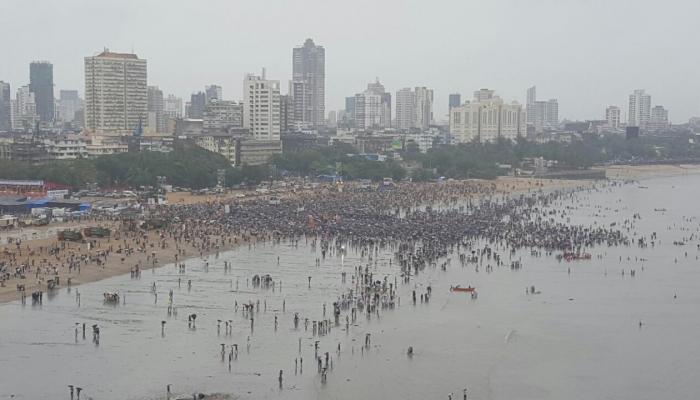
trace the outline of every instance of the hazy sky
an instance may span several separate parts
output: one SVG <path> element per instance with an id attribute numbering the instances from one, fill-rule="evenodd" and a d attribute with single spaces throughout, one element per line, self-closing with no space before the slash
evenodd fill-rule
<path id="1" fill-rule="evenodd" d="M 700 116 L 700 53 L 697 48 L 700 37 L 700 3 L 696 0 L 358 0 L 347 1 L 313 0 L 0 0 L 0 79 L 11 82 L 13 89 L 29 82 L 29 63 L 33 60 L 50 60 L 54 65 L 55 90 L 78 88 L 83 93 L 83 57 L 99 53 L 105 46 L 116 52 L 134 52 L 148 60 L 149 85 L 158 85 L 165 92 L 188 98 L 190 93 L 212 83 L 222 85 L 225 99 L 240 99 L 243 74 L 267 68 L 268 78 L 281 80 L 284 94 L 291 74 L 292 48 L 310 37 L 326 48 L 326 111 L 344 108 L 344 98 L 362 90 L 378 76 L 392 94 L 404 86 L 427 86 L 435 89 L 435 119 L 446 113 L 448 94 L 460 91 L 464 100 L 481 87 L 495 89 L 504 99 L 524 102 L 526 87 L 536 84 L 539 99 L 559 98 L 561 118 L 578 119 L 603 118 L 606 105 L 619 105 L 627 113 L 627 98 L 634 88 L 645 88 L 652 96 L 652 105 L 665 105 L 673 122 L 682 122 L 693 116 Z"/>

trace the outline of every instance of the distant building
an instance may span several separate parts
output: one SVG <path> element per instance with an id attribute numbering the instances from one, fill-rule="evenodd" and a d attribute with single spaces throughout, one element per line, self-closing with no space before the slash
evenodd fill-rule
<path id="1" fill-rule="evenodd" d="M 396 93 L 396 123 L 398 129 L 407 130 L 413 128 L 426 130 L 432 122 L 433 116 L 433 91 L 424 87 L 417 87 L 413 90 L 406 88 L 402 89 Z"/>
<path id="2" fill-rule="evenodd" d="M 58 117 L 60 121 L 70 123 L 75 121 L 77 112 L 83 109 L 83 102 L 80 98 L 77 90 L 61 90 L 59 99 L 57 103 L 58 105 Z"/>
<path id="3" fill-rule="evenodd" d="M 227 132 L 232 128 L 243 128 L 243 104 L 234 101 L 230 101 L 213 99 L 212 101 L 208 102 L 204 112 L 203 125 L 203 131 L 205 134 L 211 132 Z"/>
<path id="4" fill-rule="evenodd" d="M 317 127 L 325 125 L 325 49 L 321 46 L 315 45 L 312 39 L 307 39 L 302 46 L 293 48 L 293 81 L 300 82 L 304 87 L 302 91 L 304 98 L 298 101 L 304 105 L 300 118 L 301 125 L 312 127 Z"/>
<path id="5" fill-rule="evenodd" d="M 148 86 L 148 113 L 147 132 L 154 134 L 161 134 L 167 131 L 166 126 L 165 106 L 163 92 L 156 86 Z"/>
<path id="6" fill-rule="evenodd" d="M 395 112 L 396 118 L 396 127 L 401 130 L 408 130 L 414 126 L 414 117 L 416 98 L 416 94 L 409 88 L 404 88 L 396 92 L 396 108 Z"/>
<path id="7" fill-rule="evenodd" d="M 46 138 L 42 141 L 50 159 L 55 160 L 66 160 L 82 158 L 87 158 L 87 143 L 82 136 L 70 134 L 72 135 L 59 135 L 54 137 Z"/>
<path id="8" fill-rule="evenodd" d="M 535 126 L 536 114 L 537 113 L 535 104 L 537 100 L 536 91 L 536 86 L 531 86 L 533 87 L 528 88 L 526 98 L 526 108 L 527 116 L 526 123 Z"/>
<path id="9" fill-rule="evenodd" d="M 391 94 L 386 93 L 383 85 L 378 80 L 374 83 L 368 84 L 367 89 L 363 92 L 355 95 L 354 106 L 354 120 L 356 128 L 360 130 L 367 130 L 377 128 L 391 128 Z"/>
<path id="10" fill-rule="evenodd" d="M 34 96 L 36 104 L 36 109 L 41 121 L 46 122 L 54 121 L 55 116 L 55 109 L 53 73 L 53 65 L 46 61 L 35 61 L 30 64 L 30 83 L 29 87 Z"/>
<path id="11" fill-rule="evenodd" d="M 457 93 L 454 93 L 449 95 L 448 107 L 450 109 L 454 107 L 459 107 L 461 104 L 461 94 Z"/>
<path id="12" fill-rule="evenodd" d="M 526 115 L 520 104 L 516 102 L 507 104 L 499 97 L 493 95 L 493 90 L 487 97 L 483 91 L 477 91 L 473 102 L 465 102 L 462 106 L 453 108 L 451 112 L 450 123 L 450 132 L 456 142 L 465 143 L 475 140 L 482 142 L 493 142 L 500 138 L 514 140 L 519 136 L 526 135 Z"/>
<path id="13" fill-rule="evenodd" d="M 291 125 L 290 129 L 297 131 L 308 128 L 312 126 L 308 118 L 308 111 L 307 103 L 309 100 L 307 93 L 308 84 L 303 81 L 295 81 L 297 80 L 289 82 L 288 96 L 291 101 L 291 113 L 287 117 L 291 117 Z"/>
<path id="14" fill-rule="evenodd" d="M 217 85 L 210 85 L 205 87 L 205 94 L 206 98 L 205 102 L 208 103 L 213 100 L 223 100 L 223 94 L 222 87 Z"/>
<path id="15" fill-rule="evenodd" d="M 10 84 L 6 82 L 0 81 L 0 131 L 8 131 L 12 130 L 12 99 L 11 88 Z"/>
<path id="16" fill-rule="evenodd" d="M 251 133 L 256 140 L 280 140 L 280 88 L 279 81 L 275 80 L 267 80 L 265 76 L 265 70 L 261 76 L 257 76 L 250 74 L 245 76 L 243 87 L 244 107 L 244 127 L 249 129 Z"/>
<path id="17" fill-rule="evenodd" d="M 173 119 L 182 118 L 183 114 L 183 103 L 182 99 L 171 94 L 167 96 L 164 100 L 164 112 L 166 116 Z"/>
<path id="18" fill-rule="evenodd" d="M 608 127 L 612 129 L 619 129 L 621 124 L 621 111 L 619 107 L 615 106 L 610 106 L 606 108 L 606 114 L 605 118 L 607 122 Z"/>
<path id="19" fill-rule="evenodd" d="M 650 119 L 651 113 L 651 96 L 642 89 L 637 89 L 629 97 L 628 125 L 645 128 Z"/>
<path id="20" fill-rule="evenodd" d="M 195 93 L 191 94 L 191 99 L 188 103 L 187 113 L 187 118 L 194 119 L 202 119 L 206 105 L 207 101 L 207 96 L 205 92 L 200 91 Z"/>
<path id="21" fill-rule="evenodd" d="M 481 89 L 474 92 L 474 100 L 479 102 L 489 100 L 493 98 L 496 91 L 488 89 L 482 89 L 484 88 Z"/>
<path id="22" fill-rule="evenodd" d="M 147 72 L 147 60 L 138 58 L 136 54 L 116 53 L 106 50 L 96 56 L 85 58 L 85 128 L 91 133 L 101 135 L 131 135 L 145 125 L 147 119 L 148 105 Z"/>
<path id="23" fill-rule="evenodd" d="M 355 111 L 355 96 L 351 96 L 353 97 L 346 97 L 345 100 L 345 113 L 346 119 L 349 125 L 354 125 Z"/>
<path id="24" fill-rule="evenodd" d="M 669 126 L 668 110 L 666 110 L 662 105 L 657 105 L 651 109 L 650 120 L 647 126 L 648 129 L 658 131 L 667 129 Z"/>
<path id="25" fill-rule="evenodd" d="M 327 125 L 330 127 L 336 127 L 337 125 L 337 115 L 336 111 L 330 111 L 328 114 Z"/>
<path id="26" fill-rule="evenodd" d="M 16 98 L 12 112 L 12 126 L 13 130 L 29 132 L 34 130 L 39 118 L 36 108 L 35 95 L 31 91 L 29 86 L 22 86 L 17 91 Z"/>
<path id="27" fill-rule="evenodd" d="M 289 95 L 280 95 L 280 129 L 281 133 L 294 131 L 294 106 L 292 97 Z"/>

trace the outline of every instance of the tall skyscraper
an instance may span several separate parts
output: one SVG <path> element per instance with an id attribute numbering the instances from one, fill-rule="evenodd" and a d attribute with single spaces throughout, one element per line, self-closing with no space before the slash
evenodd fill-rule
<path id="1" fill-rule="evenodd" d="M 558 99 L 551 99 L 546 102 L 545 111 L 545 118 L 544 116 L 545 123 L 549 128 L 556 127 L 559 123 L 559 118 Z"/>
<path id="2" fill-rule="evenodd" d="M 642 127 L 646 127 L 646 124 L 650 121 L 651 109 L 651 96 L 642 89 L 637 89 L 629 97 L 628 125 L 631 126 Z"/>
<path id="3" fill-rule="evenodd" d="M 355 96 L 351 96 L 353 97 L 346 97 L 345 100 L 345 115 L 346 119 L 350 125 L 354 125 L 355 115 Z"/>
<path id="4" fill-rule="evenodd" d="M 609 127 L 613 129 L 617 129 L 620 127 L 621 119 L 621 111 L 619 107 L 615 106 L 610 106 L 606 108 L 606 113 L 605 118 Z"/>
<path id="5" fill-rule="evenodd" d="M 396 112 L 395 110 L 397 128 L 403 130 L 408 130 L 414 126 L 414 120 L 415 116 L 414 114 L 416 102 L 416 93 L 409 88 L 404 88 L 396 92 Z"/>
<path id="6" fill-rule="evenodd" d="M 416 87 L 415 90 L 414 127 L 424 130 L 428 129 L 433 120 L 433 90 L 425 87 Z"/>
<path id="7" fill-rule="evenodd" d="M 535 104 L 537 100 L 536 91 L 536 86 L 533 86 L 527 89 L 526 101 L 527 123 L 533 125 L 535 124 L 536 116 L 536 106 Z"/>
<path id="8" fill-rule="evenodd" d="M 8 131 L 12 130 L 12 101 L 11 88 L 10 84 L 2 81 L 0 81 L 0 131 Z"/>
<path id="9" fill-rule="evenodd" d="M 407 88 L 399 90 L 396 95 L 396 124 L 399 129 L 406 130 L 413 128 L 426 130 L 432 122 L 433 116 L 433 91 L 424 87 L 415 87 L 414 90 Z"/>
<path id="10" fill-rule="evenodd" d="M 380 121 L 377 127 L 382 128 L 391 128 L 392 112 L 392 103 L 391 94 L 386 91 L 384 86 L 380 82 L 378 78 L 374 83 L 368 83 L 366 93 L 377 95 L 380 97 L 379 108 L 379 115 Z M 373 102 L 367 102 L 364 104 L 370 104 Z"/>
<path id="11" fill-rule="evenodd" d="M 204 110 L 205 110 L 207 102 L 207 96 L 205 92 L 199 92 L 191 94 L 191 99 L 188 104 L 189 106 L 187 110 L 187 118 L 194 119 L 203 119 Z"/>
<path id="12" fill-rule="evenodd" d="M 366 130 L 376 128 L 382 128 L 382 115 L 383 111 L 382 102 L 382 96 L 367 89 L 365 92 L 356 94 L 354 103 L 355 113 L 354 121 L 357 129 L 362 130 Z"/>
<path id="13" fill-rule="evenodd" d="M 150 133 L 155 133 L 160 134 L 166 132 L 166 127 L 165 104 L 162 90 L 160 90 L 158 86 L 148 86 L 148 116 L 147 131 Z"/>
<path id="14" fill-rule="evenodd" d="M 457 93 L 454 93 L 449 95 L 449 100 L 448 105 L 449 109 L 460 106 L 461 104 L 461 94 Z"/>
<path id="15" fill-rule="evenodd" d="M 244 105 L 244 127 L 249 129 L 251 133 L 256 140 L 280 140 L 280 85 L 278 80 L 267 80 L 264 69 L 261 77 L 253 74 L 246 75 L 244 79 L 243 89 Z"/>
<path id="16" fill-rule="evenodd" d="M 293 80 L 289 82 L 289 86 L 288 95 L 291 102 L 291 108 L 287 117 L 291 119 L 291 126 L 288 126 L 288 129 L 298 131 L 312 126 L 306 118 L 308 115 L 307 111 L 308 111 L 307 103 L 310 99 L 307 90 L 310 86 L 304 81 Z"/>
<path id="17" fill-rule="evenodd" d="M 106 50 L 95 56 L 85 58 L 85 127 L 90 133 L 109 135 L 131 135 L 141 131 L 146 124 L 148 107 L 147 70 L 147 61 L 134 54 L 122 53 L 116 53 Z"/>
<path id="18" fill-rule="evenodd" d="M 325 125 L 325 51 L 324 47 L 315 45 L 312 39 L 307 39 L 303 45 L 293 49 L 293 81 L 302 82 L 306 86 L 304 90 L 305 100 L 303 101 L 304 107 L 302 115 L 302 121 L 305 126 L 317 127 Z"/>
<path id="19" fill-rule="evenodd" d="M 206 100 L 207 103 L 213 100 L 223 100 L 223 96 L 222 87 L 217 85 L 208 85 L 210 86 L 205 86 L 205 90 Z"/>
<path id="20" fill-rule="evenodd" d="M 46 61 L 35 61 L 30 64 L 30 90 L 34 95 L 37 111 L 41 121 L 53 121 L 55 116 L 53 77 L 53 65 Z"/>

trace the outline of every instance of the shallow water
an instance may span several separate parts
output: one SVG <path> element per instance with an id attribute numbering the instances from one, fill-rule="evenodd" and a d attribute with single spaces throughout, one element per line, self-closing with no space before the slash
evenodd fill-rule
<path id="1" fill-rule="evenodd" d="M 574 208 L 552 217 L 586 225 L 617 223 L 618 228 L 636 213 L 641 215 L 627 235 L 658 233 L 661 244 L 647 248 L 629 247 L 588 249 L 595 256 L 591 261 L 559 262 L 552 256 L 532 257 L 528 249 L 517 252 L 512 259 L 522 259 L 524 268 L 516 271 L 504 266 L 486 274 L 484 264 L 477 273 L 473 264 L 461 267 L 455 254 L 447 271 L 428 268 L 408 285 L 400 286 L 401 307 L 368 320 L 363 316 L 345 333 L 343 324 L 319 339 L 304 331 L 302 318 L 323 319 L 323 302 L 327 304 L 327 318 L 331 318 L 333 300 L 350 286 L 354 266 L 368 263 L 351 249 L 342 259 L 334 254 L 315 266 L 316 253 L 304 243 L 258 246 L 222 253 L 219 259 L 210 256 L 208 272 L 202 259 L 188 260 L 186 273 L 181 276 L 173 265 L 143 272 L 140 281 L 123 276 L 60 291 L 38 307 L 13 302 L 0 306 L 0 398 L 37 399 L 69 399 L 67 384 L 84 387 L 83 398 L 106 399 L 142 399 L 165 398 L 165 385 L 172 384 L 174 393 L 213 392 L 233 393 L 244 399 L 408 399 L 447 398 L 448 392 L 461 399 L 462 388 L 468 388 L 471 399 L 620 399 L 697 399 L 700 391 L 695 367 L 700 359 L 699 331 L 700 273 L 698 238 L 682 247 L 672 244 L 698 231 L 698 220 L 683 220 L 697 215 L 695 195 L 700 176 L 645 180 L 646 190 L 633 185 L 579 194 L 553 205 L 555 209 Z M 320 353 L 331 352 L 334 365 L 324 385 L 315 371 L 313 341 L 320 340 Z M 373 268 L 376 278 L 393 280 L 398 268 L 388 263 L 392 252 L 386 248 Z M 234 301 L 261 301 L 252 334 L 249 321 L 234 311 Z M 255 274 L 271 274 L 277 283 L 275 291 L 249 288 L 247 281 Z M 431 303 L 410 305 L 410 292 L 416 284 L 421 294 L 428 283 L 434 288 Z M 239 344 L 239 356 L 230 369 L 220 356 L 220 343 Z M 102 304 L 102 292 L 117 291 L 126 294 L 126 304 L 107 306 Z M 452 284 L 477 286 L 479 299 L 448 291 Z M 217 334 L 217 319 L 233 320 L 233 335 Z M 178 317 L 167 317 L 168 291 L 173 288 Z M 93 344 L 89 325 L 98 323 L 102 331 L 99 346 Z M 75 323 L 87 323 L 86 339 L 73 336 Z M 294 358 L 304 357 L 304 373 L 294 374 Z M 187 314 L 197 313 L 196 331 L 188 328 Z M 302 317 L 299 331 L 294 330 L 292 321 L 295 311 Z M 372 347 L 363 351 L 365 333 L 371 333 Z M 542 294 L 525 295 L 525 288 L 534 285 Z M 283 390 L 278 389 L 278 370 L 284 370 Z M 233 271 L 224 274 L 223 261 L 233 262 Z M 413 346 L 416 354 L 410 359 L 406 354 L 407 346 Z M 157 303 L 150 287 L 155 280 L 157 287 Z M 348 272 L 347 283 L 341 283 L 341 270 Z M 81 293 L 81 306 L 76 305 L 76 289 Z M 160 320 L 168 321 L 162 338 Z M 275 332 L 273 316 L 278 315 L 279 326 Z M 302 353 L 298 354 L 298 338 L 302 338 Z M 636 277 L 629 277 L 629 269 L 636 269 Z M 246 338 L 250 337 L 250 352 L 246 351 Z"/>

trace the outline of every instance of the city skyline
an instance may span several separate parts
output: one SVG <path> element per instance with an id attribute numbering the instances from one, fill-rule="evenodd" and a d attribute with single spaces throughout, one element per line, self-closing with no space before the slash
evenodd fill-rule
<path id="1" fill-rule="evenodd" d="M 309 37 L 326 49 L 326 111 L 343 109 L 344 98 L 378 76 L 390 93 L 405 87 L 426 86 L 435 90 L 435 120 L 445 120 L 448 93 L 469 93 L 482 87 L 494 88 L 505 98 L 525 103 L 525 90 L 532 85 L 560 101 L 560 119 L 602 119 L 607 105 L 626 106 L 628 93 L 637 88 L 644 88 L 669 110 L 675 123 L 700 114 L 700 96 L 686 82 L 700 80 L 700 73 L 692 68 L 694 56 L 673 44 L 654 40 L 655 35 L 670 28 L 680 36 L 692 37 L 697 31 L 692 23 L 681 23 L 695 13 L 673 14 L 665 8 L 658 9 L 649 4 L 636 2 L 630 18 L 676 19 L 675 23 L 650 26 L 637 39 L 649 44 L 642 49 L 622 46 L 631 33 L 626 32 L 627 21 L 614 17 L 629 12 L 624 3 L 611 5 L 600 1 L 572 1 L 565 8 L 549 0 L 538 4 L 509 4 L 501 0 L 486 4 L 445 2 L 443 7 L 414 6 L 392 11 L 393 1 L 378 6 L 376 15 L 365 16 L 368 29 L 356 35 L 337 30 L 331 6 L 322 2 L 310 1 L 318 9 L 292 26 L 285 24 L 285 17 L 295 6 L 277 2 L 267 20 L 272 25 L 285 27 L 284 36 L 262 34 L 252 39 L 237 39 L 255 24 L 244 15 L 263 11 L 265 5 L 212 2 L 204 8 L 182 2 L 169 2 L 169 21 L 164 22 L 160 35 L 153 35 L 148 26 L 161 11 L 157 5 L 131 1 L 107 2 L 98 6 L 84 1 L 72 0 L 37 8 L 16 0 L 8 0 L 14 13 L 0 16 L 0 25 L 9 32 L 21 28 L 20 22 L 31 17 L 53 32 L 55 39 L 68 44 L 58 47 L 21 38 L 10 43 L 8 54 L 13 54 L 12 61 L 0 64 L 0 78 L 16 88 L 29 83 L 28 64 L 35 60 L 47 60 L 54 64 L 55 89 L 76 89 L 83 93 L 81 60 L 105 47 L 117 52 L 134 52 L 149 61 L 149 83 L 184 99 L 212 82 L 222 86 L 227 99 L 242 100 L 231 94 L 241 93 L 241 79 L 246 73 L 266 67 L 271 78 L 285 83 L 293 78 L 289 61 L 294 47 Z M 484 34 L 484 29 L 495 20 L 527 35 L 556 32 L 566 33 L 545 43 L 519 42 L 497 34 Z M 63 19 L 98 11 L 123 16 L 106 23 L 89 20 L 72 27 L 62 23 Z M 408 28 L 410 18 L 444 19 L 437 32 L 432 25 Z M 205 23 L 210 41 L 185 40 L 188 33 Z M 483 14 L 483 22 L 460 27 L 458 14 Z M 483 36 L 476 42 L 465 42 L 453 37 L 460 29 Z M 565 21 L 573 16 L 594 21 L 585 27 L 572 26 Z M 663 60 L 652 62 L 647 55 L 654 53 L 664 54 Z M 348 10 L 347 19 L 360 18 L 360 10 Z M 445 38 L 444 32 L 451 32 L 443 46 L 430 45 Z M 402 31 L 407 37 L 396 37 L 392 31 Z M 499 46 L 508 50 L 504 52 L 491 51 Z M 329 19 L 317 18 L 326 12 Z M 93 32 L 89 35 L 78 34 L 86 30 Z M 688 3 L 688 9 L 700 6 Z"/>

